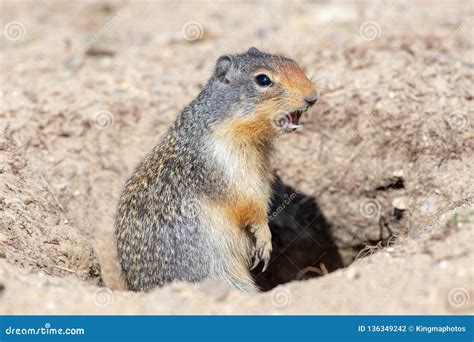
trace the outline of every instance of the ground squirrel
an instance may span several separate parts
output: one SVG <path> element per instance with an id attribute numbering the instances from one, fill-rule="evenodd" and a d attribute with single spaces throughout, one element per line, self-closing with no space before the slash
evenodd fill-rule
<path id="1" fill-rule="evenodd" d="M 217 61 L 213 75 L 200 93 L 183 111 L 168 132 L 139 165 L 126 183 L 119 200 L 115 226 L 119 263 L 129 289 L 146 291 L 173 281 L 199 282 L 207 278 L 223 278 L 232 286 L 246 292 L 258 291 L 249 271 L 263 261 L 265 270 L 268 264 L 272 248 L 267 216 L 273 177 L 269 161 L 273 148 L 273 140 L 279 133 L 293 130 L 298 127 L 301 114 L 317 101 L 319 95 L 315 86 L 305 75 L 296 62 L 291 59 L 262 52 L 252 47 L 246 53 L 221 56 Z"/>

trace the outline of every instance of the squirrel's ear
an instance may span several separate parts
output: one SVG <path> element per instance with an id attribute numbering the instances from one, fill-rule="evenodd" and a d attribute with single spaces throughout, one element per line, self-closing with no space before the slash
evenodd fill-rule
<path id="1" fill-rule="evenodd" d="M 216 63 L 215 71 L 215 75 L 218 80 L 224 83 L 229 83 L 230 79 L 229 79 L 228 75 L 233 63 L 232 58 L 230 55 L 224 55 L 219 58 Z"/>
<path id="2" fill-rule="evenodd" d="M 247 52 L 249 54 L 255 55 L 259 55 L 263 53 L 262 52 L 256 48 L 255 47 L 251 47 Z"/>

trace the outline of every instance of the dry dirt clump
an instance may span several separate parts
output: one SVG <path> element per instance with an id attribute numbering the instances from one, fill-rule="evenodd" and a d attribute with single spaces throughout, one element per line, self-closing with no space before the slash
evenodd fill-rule
<path id="1" fill-rule="evenodd" d="M 0 313 L 144 313 L 301 313 L 467 313 L 473 311 L 474 180 L 473 45 L 473 9 L 468 2 L 362 1 L 235 2 L 223 4 L 208 2 L 53 2 L 27 3 L 5 0 L 1 1 L 0 70 Z M 112 220 L 119 190 L 135 165 L 166 131 L 182 108 L 195 97 L 213 70 L 215 60 L 222 54 L 245 50 L 252 46 L 295 58 L 321 89 L 321 100 L 303 119 L 303 129 L 280 138 L 274 162 L 277 178 L 269 220 L 273 235 L 274 251 L 269 269 L 264 273 L 254 272 L 257 283 L 267 292 L 253 296 L 240 294 L 213 280 L 202 284 L 174 284 L 145 294 L 126 291 L 116 266 Z"/>

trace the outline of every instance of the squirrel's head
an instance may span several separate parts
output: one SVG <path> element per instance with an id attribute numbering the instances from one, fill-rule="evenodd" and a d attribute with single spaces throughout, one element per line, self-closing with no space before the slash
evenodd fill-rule
<path id="1" fill-rule="evenodd" d="M 262 52 L 255 48 L 250 48 L 247 53 L 222 56 L 217 60 L 213 80 L 223 97 L 223 102 L 232 103 L 227 119 L 230 125 L 228 128 L 236 134 L 252 137 L 272 137 L 281 132 L 293 131 L 300 126 L 299 121 L 302 114 L 318 100 L 319 93 L 316 87 L 305 75 L 295 61 L 291 59 Z"/>

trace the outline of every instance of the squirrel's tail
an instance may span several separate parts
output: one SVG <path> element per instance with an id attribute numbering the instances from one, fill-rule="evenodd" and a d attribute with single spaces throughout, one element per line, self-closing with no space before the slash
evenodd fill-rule
<path id="1" fill-rule="evenodd" d="M 260 292 L 260 290 L 255 284 L 250 275 L 247 276 L 250 277 L 246 279 L 244 278 L 237 278 L 233 276 L 226 275 L 224 278 L 231 286 L 238 289 L 243 292 L 253 294 L 251 293 L 256 293 Z"/>

